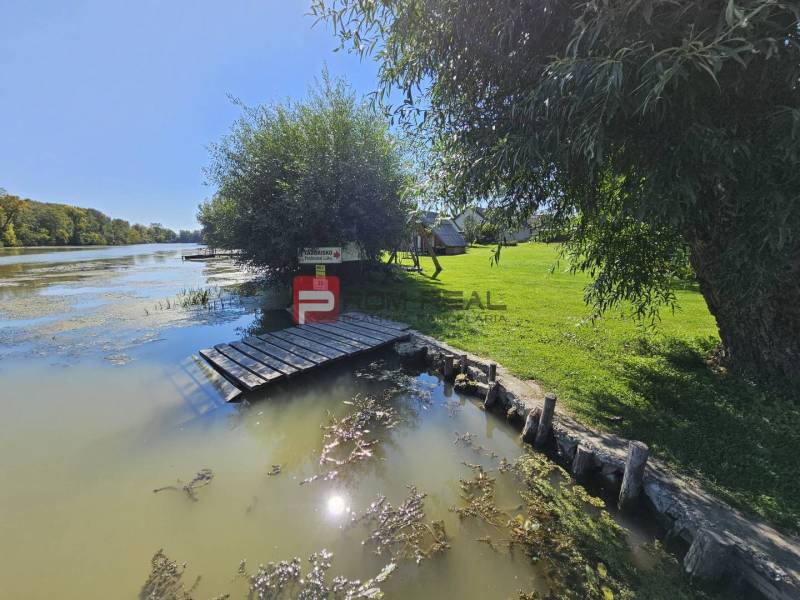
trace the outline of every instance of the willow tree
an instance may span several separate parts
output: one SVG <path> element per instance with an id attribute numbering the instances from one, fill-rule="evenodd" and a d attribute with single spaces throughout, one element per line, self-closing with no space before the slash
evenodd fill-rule
<path id="1" fill-rule="evenodd" d="M 367 104 L 357 101 L 351 89 L 342 81 L 333 81 L 325 74 L 320 84 L 302 101 L 246 108 L 228 135 L 212 147 L 212 160 L 207 172 L 210 180 L 217 188 L 215 197 L 201 205 L 198 217 L 206 242 L 215 247 L 241 250 L 241 260 L 254 267 L 285 273 L 298 268 L 298 250 L 304 247 L 343 246 L 350 242 L 358 244 L 365 258 L 377 261 L 383 250 L 395 249 L 404 235 L 408 205 L 406 193 L 411 182 L 402 142 L 389 132 L 387 121 Z"/>
<path id="2" fill-rule="evenodd" d="M 594 275 L 586 297 L 600 309 L 630 302 L 641 315 L 674 300 L 671 282 L 682 261 L 688 256 L 710 310 L 716 318 L 725 354 L 734 366 L 768 375 L 800 376 L 800 3 L 776 0 L 388 0 L 317 0 L 312 11 L 332 24 L 343 45 L 378 58 L 383 98 L 401 90 L 404 101 L 393 109 L 397 117 L 427 138 L 439 154 L 440 179 L 456 197 L 488 197 L 508 215 L 521 217 L 546 204 L 571 228 L 568 249 L 577 267 Z"/>

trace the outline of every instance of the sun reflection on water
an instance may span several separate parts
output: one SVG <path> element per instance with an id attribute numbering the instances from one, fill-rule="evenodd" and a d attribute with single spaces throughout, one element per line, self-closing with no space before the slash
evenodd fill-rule
<path id="1" fill-rule="evenodd" d="M 327 511 L 330 516 L 337 517 L 349 512 L 350 510 L 345 498 L 338 494 L 333 494 L 327 500 Z"/>

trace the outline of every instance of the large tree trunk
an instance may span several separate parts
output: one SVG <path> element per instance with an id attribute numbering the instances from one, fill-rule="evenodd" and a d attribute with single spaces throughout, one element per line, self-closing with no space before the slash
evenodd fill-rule
<path id="1" fill-rule="evenodd" d="M 716 319 L 722 344 L 723 357 L 728 364 L 738 371 L 764 378 L 785 378 L 800 384 L 800 248 L 794 246 L 785 257 L 787 266 L 766 289 L 755 295 L 741 290 L 734 290 L 721 284 L 723 277 L 722 264 L 727 245 L 724 241 L 710 239 L 706 236 L 689 240 L 691 250 L 690 259 L 709 309 Z"/>

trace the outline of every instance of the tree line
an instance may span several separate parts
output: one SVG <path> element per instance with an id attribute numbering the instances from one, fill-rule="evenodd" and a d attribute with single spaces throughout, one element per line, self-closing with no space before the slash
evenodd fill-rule
<path id="1" fill-rule="evenodd" d="M 188 230 L 175 231 L 155 222 L 149 225 L 132 224 L 122 219 L 114 219 L 95 209 L 77 207 L 64 204 L 45 203 L 10 195 L 0 188 L 0 247 L 31 246 L 64 246 L 113 245 L 180 242 L 201 243 L 201 232 Z"/>

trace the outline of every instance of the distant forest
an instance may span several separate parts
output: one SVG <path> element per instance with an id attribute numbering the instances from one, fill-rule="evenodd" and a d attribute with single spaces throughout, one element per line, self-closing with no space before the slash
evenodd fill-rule
<path id="1" fill-rule="evenodd" d="M 186 230 L 175 231 L 156 223 L 148 225 L 132 224 L 122 219 L 113 219 L 98 210 L 81 208 L 63 204 L 43 203 L 10 195 L 0 188 L 0 247 L 23 246 L 60 246 L 117 245 L 150 243 L 201 242 L 201 232 Z"/>

